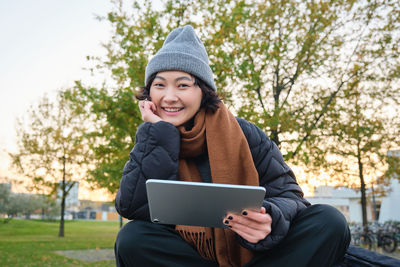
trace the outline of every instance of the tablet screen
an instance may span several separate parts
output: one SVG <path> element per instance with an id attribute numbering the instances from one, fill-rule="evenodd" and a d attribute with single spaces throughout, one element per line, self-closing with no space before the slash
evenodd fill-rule
<path id="1" fill-rule="evenodd" d="M 265 188 L 258 186 L 231 185 L 227 184 L 203 183 L 165 180 L 149 179 L 146 183 L 147 194 L 151 220 L 155 223 L 179 225 L 185 225 L 226 228 L 227 226 L 223 224 L 223 219 L 228 212 L 236 213 L 240 213 L 245 209 L 260 210 L 265 194 Z"/>

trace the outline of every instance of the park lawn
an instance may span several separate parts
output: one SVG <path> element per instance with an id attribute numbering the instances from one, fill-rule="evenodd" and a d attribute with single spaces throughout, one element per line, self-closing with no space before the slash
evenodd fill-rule
<path id="1" fill-rule="evenodd" d="M 0 222 L 0 266 L 75 266 L 111 266 L 109 261 L 96 262 L 92 263 L 71 259 L 55 254 L 53 251 L 62 250 L 101 249 L 107 248 L 109 249 L 113 248 L 116 235 L 119 229 L 119 222 L 93 221 L 65 221 L 65 237 L 58 238 L 59 222 L 54 222 L 35 220 L 22 220 L 14 219 L 6 223 Z"/>

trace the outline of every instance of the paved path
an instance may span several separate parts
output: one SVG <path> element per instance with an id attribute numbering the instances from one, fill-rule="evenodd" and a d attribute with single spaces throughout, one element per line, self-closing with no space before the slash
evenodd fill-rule
<path id="1" fill-rule="evenodd" d="M 66 257 L 75 259 L 88 262 L 103 261 L 108 260 L 113 261 L 113 264 L 115 264 L 114 250 L 112 249 L 86 249 L 84 250 L 69 250 L 55 251 L 55 253 L 63 256 Z"/>

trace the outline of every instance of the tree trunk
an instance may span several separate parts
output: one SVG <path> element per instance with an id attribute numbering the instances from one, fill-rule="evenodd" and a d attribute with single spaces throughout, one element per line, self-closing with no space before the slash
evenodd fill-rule
<path id="1" fill-rule="evenodd" d="M 270 137 L 273 142 L 280 148 L 280 142 L 281 144 L 279 137 L 278 123 L 280 120 L 279 100 L 279 96 L 277 93 L 275 96 L 275 107 L 272 122 L 271 126 L 270 124 L 271 130 L 271 135 Z"/>
<path id="2" fill-rule="evenodd" d="M 273 87 L 274 107 L 271 127 L 271 140 L 280 148 L 279 132 L 278 130 L 280 119 L 280 96 L 281 92 L 284 88 L 284 87 L 280 82 L 280 76 L 279 71 L 280 63 L 279 61 L 275 69 L 275 81 Z"/>
<path id="3" fill-rule="evenodd" d="M 59 232 L 58 236 L 60 237 L 64 237 L 64 221 L 65 203 L 65 199 L 66 197 L 65 192 L 66 194 L 65 185 L 66 181 L 65 180 L 65 155 L 63 158 L 63 178 L 61 188 L 62 192 L 61 199 L 61 217 L 60 221 Z"/>
<path id="4" fill-rule="evenodd" d="M 367 231 L 368 229 L 367 213 L 366 204 L 366 188 L 363 173 L 363 165 L 361 161 L 361 156 L 359 152 L 358 154 L 358 160 L 359 174 L 361 185 L 361 198 L 362 216 L 362 220 L 364 231 Z"/>
<path id="5" fill-rule="evenodd" d="M 280 148 L 280 145 L 279 134 L 277 130 L 273 129 L 272 131 L 271 129 L 271 135 L 270 137 L 273 142 Z"/>
<path id="6" fill-rule="evenodd" d="M 64 192 L 62 193 L 61 210 L 61 216 L 59 230 L 59 235 L 57 236 L 61 237 L 64 237 L 64 219 L 65 203 L 65 199 Z M 63 181 L 63 185 L 64 187 L 64 183 Z"/>

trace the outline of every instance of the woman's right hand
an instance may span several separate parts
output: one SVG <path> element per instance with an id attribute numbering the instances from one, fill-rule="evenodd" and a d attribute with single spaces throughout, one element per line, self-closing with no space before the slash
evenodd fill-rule
<path id="1" fill-rule="evenodd" d="M 139 101 L 139 108 L 142 116 L 142 120 L 145 122 L 148 122 L 155 123 L 162 120 L 156 113 L 156 107 L 154 103 L 146 99 L 147 100 L 143 100 Z"/>

